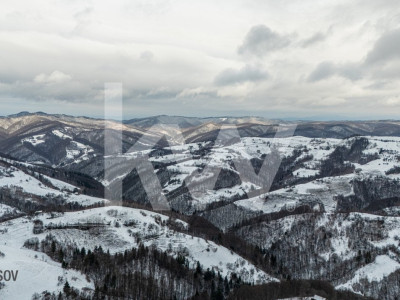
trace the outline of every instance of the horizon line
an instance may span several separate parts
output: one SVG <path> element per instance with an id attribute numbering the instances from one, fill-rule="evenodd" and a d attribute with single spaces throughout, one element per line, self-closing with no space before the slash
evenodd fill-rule
<path id="1" fill-rule="evenodd" d="M 13 118 L 22 117 L 30 115 L 41 115 L 58 117 L 60 116 L 76 118 L 82 118 L 100 120 L 106 120 L 118 122 L 124 122 L 134 120 L 140 120 L 152 118 L 163 117 L 173 117 L 195 119 L 219 119 L 228 118 L 232 119 L 251 118 L 257 118 L 262 119 L 268 121 L 279 121 L 292 122 L 296 121 L 305 122 L 367 122 L 392 121 L 399 122 L 400 119 L 387 118 L 367 119 L 351 119 L 343 117 L 338 119 L 333 118 L 319 119 L 311 117 L 295 118 L 297 117 L 276 118 L 272 118 L 264 117 L 257 115 L 248 115 L 234 116 L 230 115 L 212 116 L 193 116 L 177 115 L 159 114 L 144 116 L 131 117 L 120 120 L 112 118 L 106 118 L 99 116 L 75 115 L 59 113 L 48 113 L 41 111 L 32 112 L 28 111 L 22 111 L 13 114 L 1 115 L 0 118 Z"/>

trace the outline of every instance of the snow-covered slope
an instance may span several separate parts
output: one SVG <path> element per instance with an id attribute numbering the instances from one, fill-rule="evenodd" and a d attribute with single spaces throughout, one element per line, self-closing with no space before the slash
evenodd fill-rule
<path id="1" fill-rule="evenodd" d="M 345 139 L 310 138 L 295 136 L 295 137 L 275 139 L 271 138 L 243 138 L 238 142 L 228 146 L 212 145 L 204 142 L 164 148 L 162 152 L 154 154 L 150 150 L 115 156 L 119 159 L 123 157 L 129 159 L 142 155 L 151 155 L 152 164 L 166 167 L 157 171 L 160 178 L 169 177 L 161 184 L 165 194 L 172 195 L 171 202 L 175 205 L 174 197 L 179 197 L 184 183 L 188 186 L 188 182 L 200 186 L 210 178 L 214 172 L 218 172 L 222 169 L 227 171 L 225 178 L 218 178 L 224 183 L 217 188 L 208 187 L 206 193 L 197 194 L 191 193 L 190 208 L 186 208 L 188 213 L 206 209 L 209 204 L 222 201 L 232 202 L 241 199 L 235 204 L 247 209 L 261 211 L 265 213 L 278 211 L 286 204 L 294 205 L 318 202 L 321 210 L 334 212 L 337 208 L 337 196 L 349 196 L 354 193 L 352 183 L 354 179 L 371 178 L 379 176 L 392 180 L 400 178 L 400 137 L 356 137 Z M 252 182 L 237 169 L 235 162 L 245 159 L 252 160 L 253 166 L 262 164 L 265 157 L 272 153 L 273 149 L 277 149 L 283 159 L 280 176 L 272 187 L 275 191 L 247 199 L 246 195 L 250 194 L 260 186 Z M 130 172 L 124 172 L 118 177 L 121 181 Z M 179 201 L 179 206 L 173 208 L 181 210 L 184 206 Z M 206 165 L 208 172 L 202 171 Z M 110 182 L 102 181 L 107 186 Z"/>
<path id="2" fill-rule="evenodd" d="M 25 241 L 33 237 L 44 239 L 47 234 L 51 234 L 61 243 L 73 244 L 79 248 L 84 247 L 88 249 L 93 249 L 97 246 L 101 246 L 104 250 L 108 250 L 112 253 L 122 252 L 133 247 L 138 247 L 140 241 L 147 246 L 153 245 L 162 251 L 167 251 L 171 256 L 183 255 L 189 260 L 191 268 L 195 268 L 198 260 L 204 269 L 212 269 L 224 276 L 229 276 L 234 273 L 241 277 L 243 281 L 258 284 L 276 280 L 243 258 L 231 251 L 210 241 L 170 229 L 167 224 L 169 217 L 143 210 L 123 207 L 105 207 L 74 212 L 66 213 L 53 218 L 46 214 L 39 215 L 35 218 L 42 220 L 46 229 L 42 234 L 32 235 L 33 223 L 26 218 L 20 218 L 0 225 L 1 239 L 5 241 L 7 246 L 19 249 Z M 73 226 L 96 223 L 102 225 L 92 230 L 81 230 Z M 176 220 L 184 230 L 186 223 Z M 0 243 L 0 252 L 2 247 Z"/>
<path id="3" fill-rule="evenodd" d="M 360 284 L 362 280 L 369 282 L 375 281 L 377 282 L 382 281 L 385 277 L 399 269 L 400 269 L 400 263 L 386 255 L 378 255 L 373 262 L 357 270 L 352 278 L 348 281 L 344 283 L 337 286 L 336 289 L 349 290 L 364 295 L 360 289 Z"/>
<path id="4" fill-rule="evenodd" d="M 29 175 L 13 166 L 5 167 L 0 166 L 0 187 L 7 188 L 15 192 L 19 192 L 32 199 L 33 196 L 43 197 L 47 196 L 52 197 L 62 197 L 65 201 L 65 203 L 77 203 L 83 206 L 105 203 L 108 201 L 106 200 L 72 192 L 76 188 L 71 185 L 58 180 L 52 179 L 47 176 L 45 178 L 56 188 L 49 187 L 42 182 L 36 179 L 34 175 Z"/>
<path id="5" fill-rule="evenodd" d="M 81 194 L 79 188 L 70 184 L 36 172 L 33 164 L 17 162 L 13 160 L 0 157 L 0 188 L 5 188 L 22 199 L 33 201 L 45 197 L 49 198 L 54 198 L 58 197 L 63 199 L 64 203 L 76 203 L 83 206 L 87 206 L 97 204 L 103 204 L 108 202 L 108 200 L 102 199 Z M 26 167 L 23 170 L 20 166 Z"/>
<path id="6" fill-rule="evenodd" d="M 45 291 L 58 293 L 62 290 L 66 281 L 73 287 L 80 290 L 85 289 L 93 290 L 94 286 L 93 282 L 88 282 L 85 276 L 79 272 L 72 270 L 67 270 L 62 268 L 60 263 L 55 262 L 45 254 L 34 251 L 16 246 L 12 243 L 7 242 L 11 239 L 5 240 L 0 233 L 1 238 L 0 247 L 0 252 L 5 255 L 0 257 L 0 265 L 2 270 L 12 270 L 18 273 L 15 281 L 4 282 L 4 287 L 0 289 L 0 299 L 31 299 L 35 292 L 39 294 Z"/>
<path id="7" fill-rule="evenodd" d="M 0 221 L 3 218 L 15 216 L 20 214 L 21 212 L 17 209 L 13 207 L 3 204 L 0 203 Z"/>

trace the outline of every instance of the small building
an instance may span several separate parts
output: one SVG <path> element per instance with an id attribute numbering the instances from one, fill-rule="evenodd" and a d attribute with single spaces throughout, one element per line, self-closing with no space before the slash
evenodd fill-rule
<path id="1" fill-rule="evenodd" d="M 43 221 L 38 219 L 37 219 L 32 222 L 34 223 L 33 230 L 33 234 L 38 234 L 43 233 L 44 229 Z"/>

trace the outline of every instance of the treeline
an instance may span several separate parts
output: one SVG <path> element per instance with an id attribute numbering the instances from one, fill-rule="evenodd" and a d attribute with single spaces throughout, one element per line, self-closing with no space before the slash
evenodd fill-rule
<path id="1" fill-rule="evenodd" d="M 207 299 L 220 300 L 227 299 L 231 291 L 239 287 L 242 283 L 241 278 L 234 275 L 230 278 L 224 277 L 210 269 L 204 270 L 198 262 L 195 269 L 190 269 L 188 260 L 183 256 L 172 257 L 154 248 L 149 248 L 141 245 L 136 249 L 127 250 L 122 253 L 113 254 L 103 251 L 102 247 L 97 247 L 92 251 L 84 248 L 80 249 L 58 243 L 52 236 L 48 235 L 40 244 L 39 249 L 57 261 L 61 262 L 63 268 L 72 268 L 85 274 L 94 283 L 95 289 L 92 293 L 75 290 L 67 280 L 64 284 L 63 292 L 56 294 L 43 293 L 38 299 L 141 299 Z"/>
<path id="2" fill-rule="evenodd" d="M 105 299 L 161 299 L 220 300 L 271 300 L 292 297 L 308 297 L 317 295 L 330 300 L 349 300 L 372 299 L 346 291 L 336 291 L 332 285 L 325 281 L 315 280 L 292 280 L 277 282 L 256 286 L 243 283 L 240 279 L 234 275 L 228 280 L 212 270 L 203 270 L 200 264 L 193 270 L 188 268 L 188 262 L 183 256 L 172 257 L 163 252 L 141 245 L 136 249 L 127 250 L 123 253 L 111 255 L 100 247 L 96 247 L 93 251 L 89 250 L 63 246 L 48 235 L 40 244 L 40 249 L 56 260 L 62 263 L 63 268 L 72 268 L 78 270 L 87 275 L 90 280 L 94 282 L 95 290 L 90 292 L 84 289 L 80 291 L 72 287 L 68 281 L 64 282 L 63 291 L 57 294 L 45 292 L 35 295 L 33 299 L 59 300 L 72 299 L 90 300 Z"/>
<path id="3" fill-rule="evenodd" d="M 55 188 L 52 184 L 44 175 L 70 184 L 76 186 L 83 194 L 100 198 L 104 197 L 104 186 L 99 182 L 93 178 L 91 176 L 77 171 L 69 170 L 62 168 L 54 168 L 50 166 L 44 165 L 28 165 L 8 155 L 0 153 L 0 157 L 4 157 L 5 159 L 12 160 L 13 164 L 9 163 L 4 160 L 1 161 L 1 164 L 8 168 L 14 165 L 18 167 L 18 169 L 29 175 L 34 177 L 46 185 Z"/>
<path id="4" fill-rule="evenodd" d="M 278 283 L 277 282 L 256 286 L 243 285 L 234 292 L 228 299 L 233 300 L 273 300 L 294 297 L 312 297 L 317 295 L 330 300 L 349 300 L 372 299 L 365 297 L 346 291 L 337 291 L 328 282 L 315 280 L 295 280 L 291 281 L 285 281 Z"/>
<path id="5" fill-rule="evenodd" d="M 349 141 L 348 145 L 339 146 L 329 155 L 328 159 L 324 160 L 321 164 L 320 173 L 320 178 L 331 176 L 337 176 L 347 174 L 354 172 L 355 168 L 352 163 L 365 164 L 380 157 L 378 154 L 364 154 L 363 151 L 366 150 L 369 144 L 369 139 L 362 137 Z"/>
<path id="6" fill-rule="evenodd" d="M 167 222 L 168 227 L 178 232 L 180 232 L 212 241 L 233 251 L 255 265 L 255 266 L 268 273 L 271 269 L 269 260 L 261 250 L 260 248 L 246 241 L 236 234 L 235 230 L 224 232 L 213 224 L 203 217 L 198 215 L 185 216 L 173 211 L 167 211 L 169 212 L 164 212 L 169 218 Z M 122 206 L 142 209 L 152 210 L 147 208 L 142 205 L 135 203 L 124 203 Z M 189 224 L 188 228 L 183 228 L 180 222 L 176 222 L 175 219 L 179 219 Z M 296 209 L 293 213 L 301 213 Z"/>
<path id="7" fill-rule="evenodd" d="M 202 217 L 194 215 L 189 217 L 188 221 L 189 227 L 184 233 L 210 240 L 234 252 L 250 262 L 260 269 L 269 274 L 271 270 L 270 261 L 261 250 L 260 248 L 247 242 L 233 232 L 224 232 Z M 183 231 L 178 227 L 172 228 L 178 231 Z M 170 223 L 168 227 L 172 227 Z"/>
<path id="8" fill-rule="evenodd" d="M 54 168 L 47 166 L 28 166 L 20 165 L 17 167 L 29 175 L 29 171 L 37 172 L 39 177 L 38 179 L 46 184 L 52 184 L 42 176 L 44 175 L 65 182 L 78 187 L 83 194 L 91 196 L 103 198 L 104 194 L 104 186 L 89 175 L 80 172 L 68 170 L 61 168 Z"/>
<path id="9" fill-rule="evenodd" d="M 63 196 L 59 195 L 54 195 L 50 194 L 45 196 L 39 196 L 22 192 L 14 192 L 11 188 L 5 187 L 0 187 L 0 203 L 16 208 L 23 212 L 27 214 L 32 214 L 37 211 L 50 212 L 60 212 L 75 211 L 92 208 L 101 207 L 105 205 L 104 203 L 100 202 L 92 204 L 93 205 L 84 206 L 77 202 L 67 202 Z"/>

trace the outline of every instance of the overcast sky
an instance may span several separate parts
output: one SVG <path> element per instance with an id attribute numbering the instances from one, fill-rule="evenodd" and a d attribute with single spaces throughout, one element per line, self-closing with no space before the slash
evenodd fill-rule
<path id="1" fill-rule="evenodd" d="M 0 6 L 0 96 L 1 116 L 25 110 L 99 117 L 103 115 L 104 84 L 108 82 L 122 82 L 124 89 L 124 112 L 126 118 L 163 114 L 195 116 L 255 115 L 273 118 L 360 119 L 400 118 L 400 5 L 395 0 L 335 0 L 310 1 L 306 0 L 253 0 L 203 1 L 127 0 L 100 1 L 64 0 L 42 1 L 2 0 Z"/>

